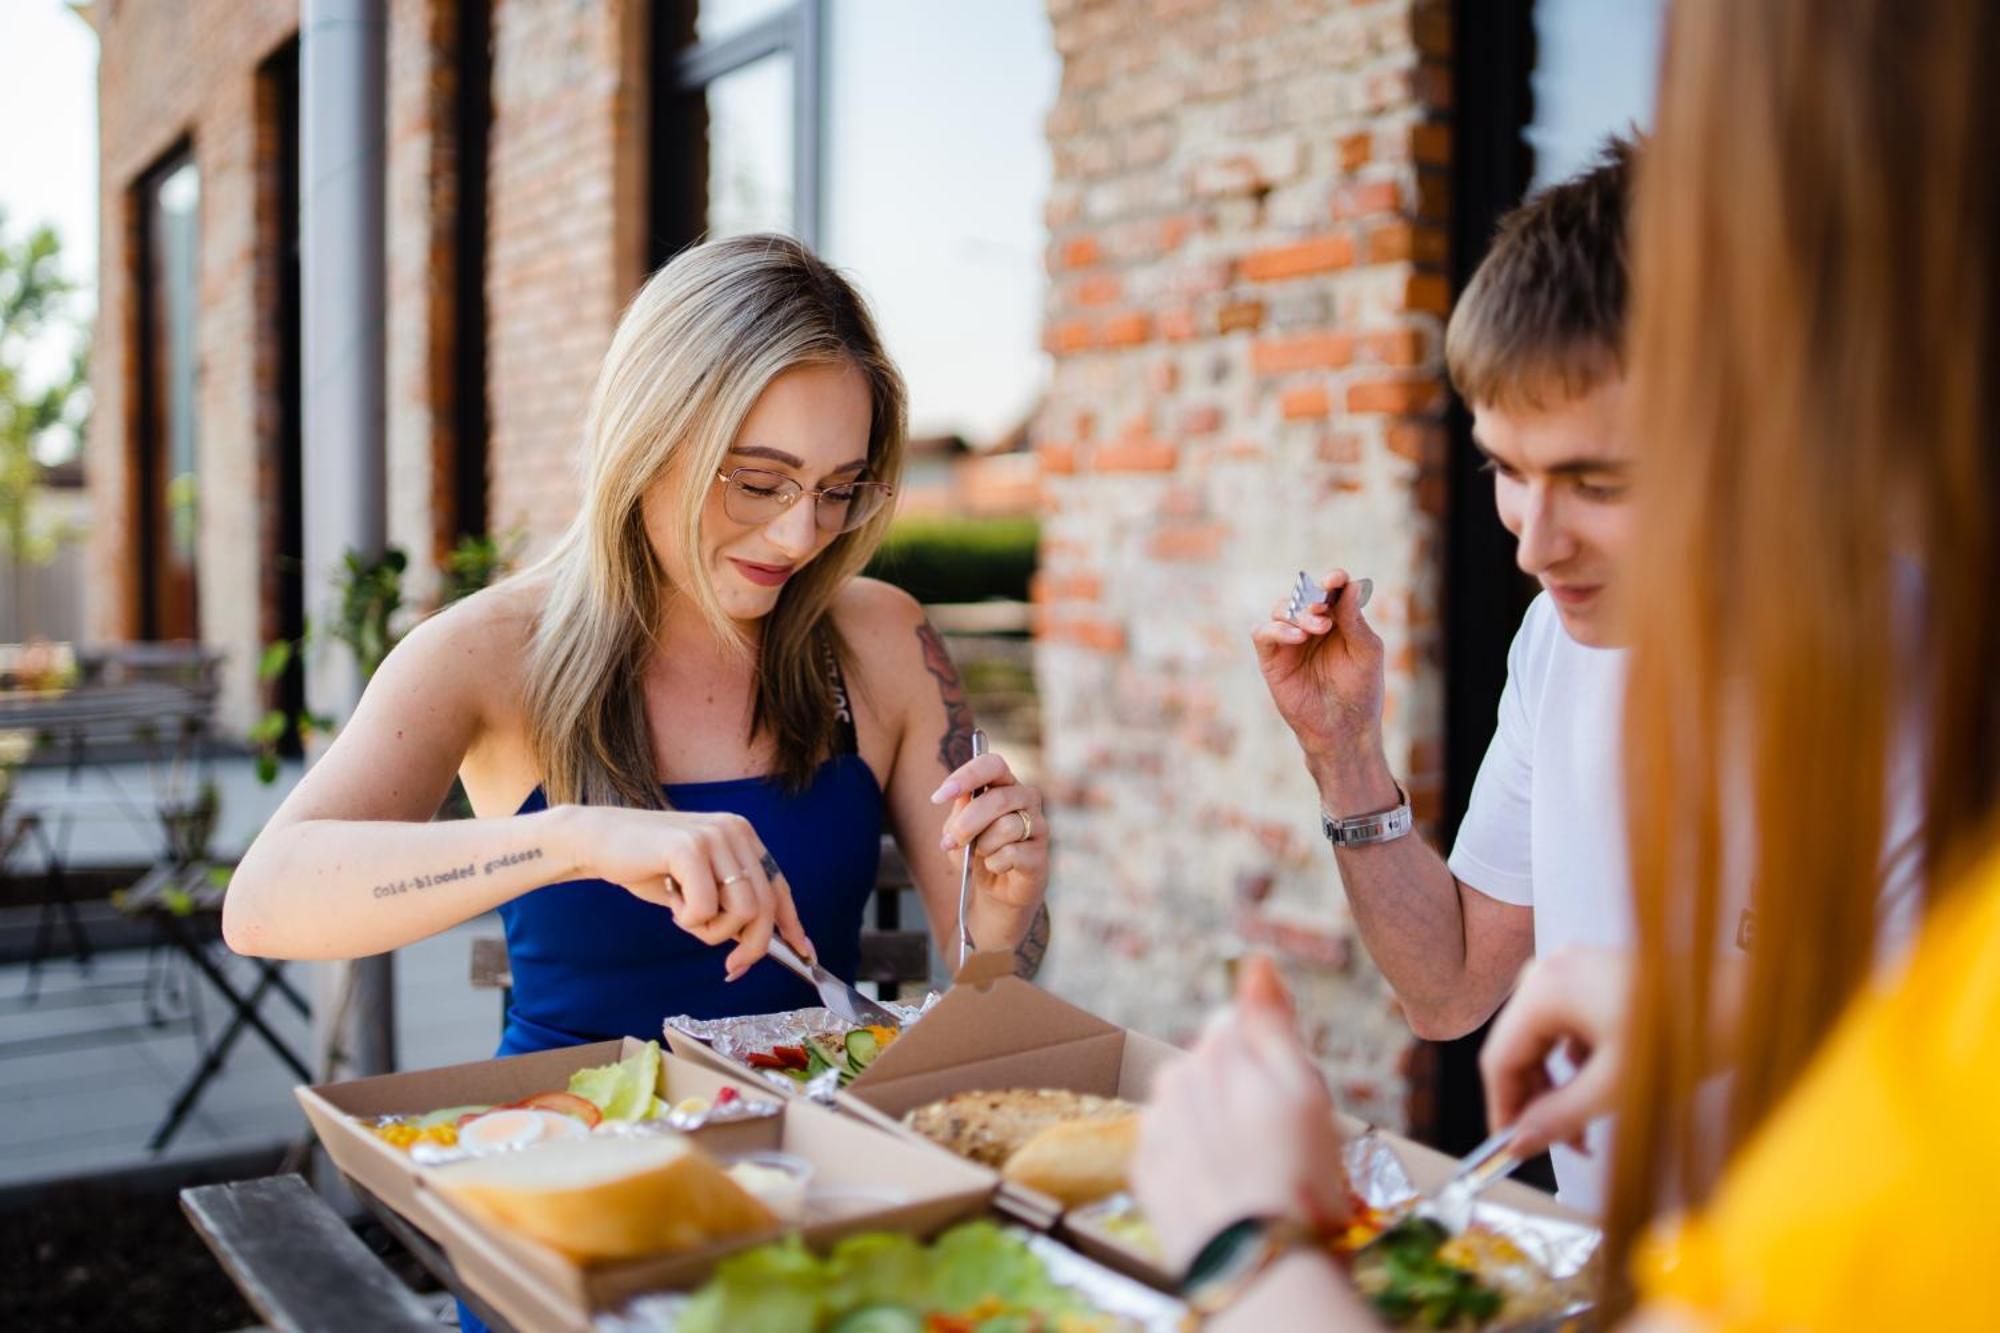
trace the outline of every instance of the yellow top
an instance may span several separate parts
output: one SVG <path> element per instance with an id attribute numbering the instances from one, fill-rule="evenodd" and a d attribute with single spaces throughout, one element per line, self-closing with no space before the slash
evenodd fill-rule
<path id="1" fill-rule="evenodd" d="M 1643 1297 L 1720 1330 L 2000 1330 L 2000 856 L 1989 858 L 1961 897 L 1927 926 L 1905 972 L 1871 990 L 1847 1015 L 1798 1088 L 1730 1170 L 1710 1207 L 1688 1225 L 1663 1230 L 1641 1249 L 1634 1266 Z"/>

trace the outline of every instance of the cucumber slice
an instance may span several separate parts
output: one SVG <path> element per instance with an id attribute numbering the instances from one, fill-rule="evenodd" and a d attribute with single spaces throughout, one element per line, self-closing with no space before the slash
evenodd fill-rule
<path id="1" fill-rule="evenodd" d="M 854 1073 L 858 1074 L 867 1068 L 880 1053 L 881 1044 L 874 1034 L 864 1029 L 857 1029 L 848 1033 L 845 1039 L 845 1051 L 848 1064 Z"/>

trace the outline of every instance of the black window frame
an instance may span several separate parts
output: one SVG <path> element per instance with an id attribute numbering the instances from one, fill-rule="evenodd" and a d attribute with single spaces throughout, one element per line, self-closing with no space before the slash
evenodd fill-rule
<path id="1" fill-rule="evenodd" d="M 708 234 L 706 198 L 690 199 L 689 180 L 706 179 L 705 92 L 711 84 L 767 58 L 788 53 L 792 61 L 793 236 L 816 252 L 822 239 L 825 168 L 824 119 L 827 14 L 825 0 L 799 0 L 720 38 L 702 42 L 695 37 L 698 0 L 662 0 L 654 6 L 649 176 L 649 267 L 655 267 Z"/>

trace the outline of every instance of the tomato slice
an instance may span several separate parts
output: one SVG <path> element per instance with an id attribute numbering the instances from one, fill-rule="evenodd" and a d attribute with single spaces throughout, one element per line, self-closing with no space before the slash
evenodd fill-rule
<path id="1" fill-rule="evenodd" d="M 725 1086 L 719 1090 L 715 1100 L 715 1106 L 727 1105 L 739 1099 L 739 1094 L 733 1086 Z"/>
<path id="2" fill-rule="evenodd" d="M 521 1099 L 521 1107 L 553 1111 L 580 1119 L 586 1126 L 593 1127 L 603 1120 L 601 1109 L 588 1099 L 566 1091 L 546 1091 Z"/>
<path id="3" fill-rule="evenodd" d="M 753 1068 L 776 1070 L 787 1069 L 788 1065 L 774 1053 L 758 1052 L 750 1052 L 745 1055 L 745 1061 Z"/>
<path id="4" fill-rule="evenodd" d="M 806 1069 L 809 1064 L 808 1053 L 803 1045 L 779 1045 L 772 1048 L 771 1055 L 781 1062 L 781 1067 L 793 1069 Z"/>

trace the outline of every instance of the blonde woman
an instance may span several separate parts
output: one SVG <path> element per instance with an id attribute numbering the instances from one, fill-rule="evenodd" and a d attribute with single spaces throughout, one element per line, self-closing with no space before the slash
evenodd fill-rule
<path id="1" fill-rule="evenodd" d="M 1010 948 L 1032 974 L 1047 943 L 1048 828 L 1040 796 L 995 755 L 971 758 L 971 713 L 942 641 L 907 594 L 856 576 L 885 533 L 904 449 L 904 388 L 857 293 L 835 272 L 789 238 L 753 235 L 688 250 L 646 283 L 619 324 L 593 394 L 582 509 L 558 547 L 537 566 L 420 624 L 381 666 L 352 719 L 251 846 L 233 881 L 222 923 L 229 946 L 247 955 L 343 959 L 397 948 L 497 907 L 505 923 L 514 987 L 502 1054 L 658 1031 L 663 1016 L 761 1013 L 814 1003 L 810 988 L 763 955 L 773 934 L 851 978 L 884 827 L 901 843 L 942 946 L 955 925 L 959 856 L 974 857 L 969 931 L 981 949 Z M 477 818 L 428 822 L 457 775 Z"/>

